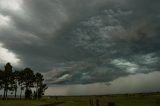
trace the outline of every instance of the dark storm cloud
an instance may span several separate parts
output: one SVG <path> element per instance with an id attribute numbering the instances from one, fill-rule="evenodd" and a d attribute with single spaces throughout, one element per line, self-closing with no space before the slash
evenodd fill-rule
<path id="1" fill-rule="evenodd" d="M 143 0 L 140 1 L 136 0 L 85 0 L 46 0 L 24 0 L 21 6 L 21 10 L 17 11 L 12 11 L 4 8 L 0 8 L 0 15 L 9 17 L 11 21 L 7 27 L 0 29 L 0 40 L 4 45 L 4 47 L 15 53 L 25 66 L 33 67 L 34 70 L 43 72 L 46 77 L 46 81 L 49 83 L 60 84 L 85 84 L 99 82 L 107 82 L 123 76 L 139 73 L 146 73 L 159 70 L 159 62 L 160 64 L 159 53 L 160 48 L 159 43 L 160 38 L 159 35 L 160 21 L 159 1 Z M 44 73 L 49 70 L 52 70 L 46 73 Z"/>
<path id="2" fill-rule="evenodd" d="M 86 1 L 67 1 L 63 0 L 59 1 L 58 0 L 54 1 L 48 0 L 45 1 L 41 0 L 37 0 L 33 1 L 29 0 L 30 1 L 23 1 L 22 6 L 21 5 L 22 9 L 20 12 L 15 12 L 5 9 L 1 9 L 1 13 L 5 16 L 9 16 L 11 18 L 12 22 L 11 24 L 10 22 L 10 28 L 1 31 L 1 42 L 3 42 L 7 48 L 18 54 L 22 61 L 26 64 L 30 66 L 36 62 L 38 61 L 42 61 L 35 66 L 37 67 L 46 64 L 45 66 L 49 68 L 53 66 L 56 62 L 61 61 L 59 62 L 66 61 L 79 60 L 79 58 L 84 57 L 82 56 L 87 57 L 87 55 L 78 49 L 73 48 L 68 39 L 68 32 L 71 28 L 69 27 L 74 27 L 73 25 L 77 22 L 93 13 L 95 9 L 94 8 L 98 2 L 99 1 L 95 1 L 88 4 Z M 84 10 L 85 12 L 87 14 L 84 14 Z M 30 57 L 34 57 L 35 58 L 30 58 Z"/>

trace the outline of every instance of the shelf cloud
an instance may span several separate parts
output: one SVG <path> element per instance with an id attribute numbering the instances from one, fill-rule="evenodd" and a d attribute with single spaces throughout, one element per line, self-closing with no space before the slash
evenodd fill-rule
<path id="1" fill-rule="evenodd" d="M 11 0 L 11 2 L 7 0 L 0 0 L 0 43 L 4 47 L 0 46 L 0 50 L 4 51 L 0 53 L 0 63 L 4 64 L 3 60 L 16 64 L 16 67 L 24 66 L 33 68 L 33 70 L 41 72 L 45 77 L 47 83 L 51 85 L 70 85 L 83 84 L 106 83 L 117 79 L 121 77 L 125 77 L 131 75 L 153 73 L 151 72 L 159 71 L 160 55 L 160 38 L 159 34 L 160 22 L 159 1 L 143 0 L 80 0 L 38 0 Z M 5 58 L 8 52 L 10 57 L 9 59 Z"/>

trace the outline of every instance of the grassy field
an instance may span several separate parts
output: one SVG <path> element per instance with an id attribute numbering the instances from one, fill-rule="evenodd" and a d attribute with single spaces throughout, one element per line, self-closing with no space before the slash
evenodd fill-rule
<path id="1" fill-rule="evenodd" d="M 90 99 L 96 101 L 98 98 L 100 106 L 108 106 L 109 101 L 110 102 L 114 102 L 116 105 L 117 106 L 160 106 L 160 95 L 155 94 L 153 95 L 123 95 L 105 96 L 91 96 L 73 97 L 60 97 L 54 98 L 56 97 L 49 97 L 51 98 L 46 97 L 41 100 L 4 100 L 0 100 L 0 106 L 38 106 L 42 105 L 55 103 L 60 102 L 64 102 L 61 104 L 56 105 L 58 106 L 90 106 L 89 103 Z M 53 106 L 55 106 L 54 104 Z"/>
<path id="2" fill-rule="evenodd" d="M 54 102 L 54 100 L 50 99 L 43 99 L 41 100 L 0 100 L 0 106 L 38 106 L 48 104 L 50 104 Z"/>

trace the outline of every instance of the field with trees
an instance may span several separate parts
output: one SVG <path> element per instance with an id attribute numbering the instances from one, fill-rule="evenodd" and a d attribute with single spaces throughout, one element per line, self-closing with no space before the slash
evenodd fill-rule
<path id="1" fill-rule="evenodd" d="M 4 70 L 0 70 L 0 88 L 3 92 L 0 97 L 0 106 L 160 106 L 160 93 L 146 93 L 118 95 L 97 96 L 44 96 L 44 93 L 48 86 L 44 83 L 44 79 L 42 74 L 40 73 L 34 73 L 34 71 L 30 68 L 25 68 L 22 70 L 13 70 L 12 64 L 8 63 L 4 66 Z M 17 91 L 19 88 L 20 95 L 17 95 Z M 12 95 L 7 93 L 12 92 Z"/>
<path id="2" fill-rule="evenodd" d="M 56 96 L 58 97 L 50 96 L 46 96 L 39 100 L 26 100 L 22 99 L 22 100 L 10 98 L 6 101 L 2 100 L 0 100 L 0 106 L 160 106 L 160 94 L 158 93 L 157 93 L 149 94 L 133 94 L 127 95 L 129 94 L 123 95 L 117 95 L 99 96 Z M 92 101 L 93 103 L 90 102 Z M 98 100 L 98 104 L 97 102 Z"/>
<path id="3" fill-rule="evenodd" d="M 4 90 L 2 91 L 4 92 L 1 98 L 4 100 L 7 100 L 8 98 L 8 92 L 14 93 L 14 97 L 16 100 L 17 96 L 17 91 L 19 87 L 20 91 L 20 94 L 18 98 L 21 99 L 23 91 L 25 96 L 24 96 L 26 100 L 33 99 L 39 99 L 43 96 L 46 89 L 47 89 L 47 85 L 45 84 L 44 83 L 44 79 L 42 74 L 40 73 L 34 73 L 34 71 L 32 69 L 28 68 L 26 68 L 22 70 L 16 71 L 18 70 L 13 70 L 12 64 L 8 63 L 4 66 L 4 70 L 0 70 L 0 90 Z M 34 89 L 36 90 L 31 90 Z"/>

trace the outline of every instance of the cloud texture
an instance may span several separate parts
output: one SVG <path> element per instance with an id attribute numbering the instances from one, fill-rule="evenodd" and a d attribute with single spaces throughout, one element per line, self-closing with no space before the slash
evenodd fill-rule
<path id="1" fill-rule="evenodd" d="M 149 73 L 155 71 L 159 71 L 160 67 L 159 65 L 160 61 L 160 35 L 160 22 L 159 1 L 143 0 L 80 0 L 40 0 L 12 0 L 12 3 L 8 0 L 0 0 L 0 43 L 3 45 L 2 50 L 6 49 L 15 55 L 15 59 L 19 59 L 19 66 L 24 66 L 31 67 L 36 71 L 42 72 L 46 78 L 46 82 L 50 84 L 87 84 L 94 83 L 109 82 L 121 77 L 139 73 Z M 0 59 L 4 60 L 5 57 L 0 53 Z M 7 61 L 13 62 L 12 59 Z M 4 64 L 2 60 L 0 64 Z"/>

